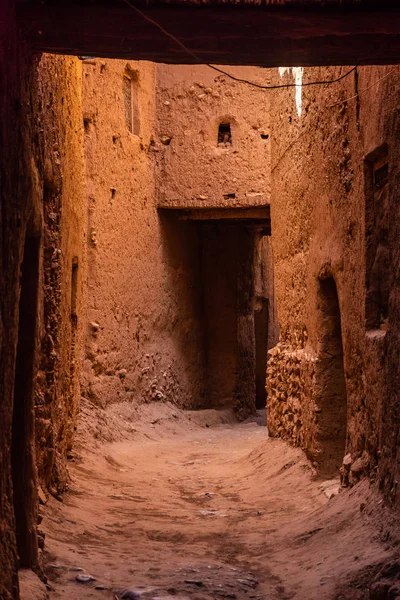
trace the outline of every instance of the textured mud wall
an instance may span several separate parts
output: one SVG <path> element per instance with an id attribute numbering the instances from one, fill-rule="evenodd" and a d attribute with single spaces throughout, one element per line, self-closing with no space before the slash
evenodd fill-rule
<path id="1" fill-rule="evenodd" d="M 47 220 L 51 218 L 52 208 L 44 202 L 46 189 L 62 186 L 60 171 L 55 158 L 62 162 L 64 153 L 68 151 L 75 165 L 68 186 L 73 193 L 63 196 L 64 203 L 78 204 L 77 187 L 71 183 L 71 179 L 79 178 L 79 166 L 65 140 L 68 136 L 59 120 L 68 113 L 68 102 L 75 102 L 71 95 L 69 99 L 60 88 L 71 75 L 71 67 L 75 59 L 33 60 L 16 31 L 12 2 L 1 7 L 0 64 L 1 88 L 8 91 L 0 97 L 0 138 L 3 151 L 0 163 L 1 193 L 0 217 L 1 227 L 0 297 L 1 301 L 0 336 L 1 351 L 0 358 L 0 410 L 1 414 L 0 457 L 0 597 L 5 600 L 18 597 L 16 530 L 19 538 L 21 560 L 25 566 L 34 566 L 37 561 L 36 520 L 37 510 L 34 423 L 34 401 L 31 385 L 24 385 L 20 377 L 15 388 L 16 399 L 24 402 L 17 406 L 13 417 L 14 381 L 17 341 L 27 341 L 31 355 L 25 364 L 23 343 L 19 345 L 19 365 L 28 364 L 35 373 L 39 363 L 43 358 L 41 343 L 47 322 L 46 315 L 54 309 L 48 307 L 41 285 L 45 279 Z M 61 407 L 63 403 L 68 404 L 66 394 L 55 399 L 61 414 L 54 415 L 53 427 L 58 429 L 53 441 L 52 454 L 62 448 L 64 436 L 60 434 L 62 422 L 68 430 Z M 21 286 L 27 285 L 28 292 L 38 288 L 38 296 L 28 308 L 19 309 Z M 69 245 L 74 241 L 76 222 L 65 222 L 67 233 L 62 249 L 67 258 Z M 39 436 L 37 443 L 40 470 L 43 458 L 48 452 L 48 443 Z M 61 307 L 61 329 L 70 327 L 70 313 Z M 61 285 L 56 303 L 68 303 L 68 294 Z M 68 359 L 60 357 L 58 368 L 52 371 L 53 380 L 60 378 L 61 364 Z M 23 462 L 14 462 L 19 455 L 14 453 L 17 443 L 22 445 Z M 80 123 L 80 117 L 71 128 L 74 139 Z M 14 479 L 14 500 L 17 511 L 17 523 L 14 518 L 12 486 Z M 48 406 L 55 402 L 52 392 L 47 401 Z M 13 450 L 14 474 L 11 469 L 11 446 Z M 32 381 L 31 373 L 27 372 L 24 376 Z M 49 383 L 42 380 L 43 390 Z M 18 316 L 24 318 L 18 324 Z M 19 475 L 24 472 L 23 482 Z"/>
<path id="2" fill-rule="evenodd" d="M 33 95 L 36 124 L 41 135 L 40 157 L 43 182 L 42 282 L 44 291 L 40 310 L 39 359 L 35 393 L 37 458 L 39 478 L 45 487 L 59 491 L 63 490 L 67 481 L 66 460 L 71 444 L 79 397 L 79 373 L 83 355 L 83 321 L 82 317 L 83 291 L 85 280 L 85 261 L 86 211 L 83 172 L 83 128 L 81 94 L 81 62 L 77 58 L 43 55 L 36 67 Z"/>
<path id="3" fill-rule="evenodd" d="M 157 68 L 157 91 L 156 100 L 157 130 L 151 141 L 156 169 L 156 202 L 165 209 L 180 208 L 206 209 L 268 206 L 270 198 L 270 179 L 269 96 L 261 90 L 243 85 L 215 72 L 207 66 L 185 67 L 163 65 Z M 198 226 L 201 233 L 202 256 L 200 273 L 205 321 L 205 360 L 207 376 L 207 404 L 211 406 L 235 406 L 237 413 L 244 417 L 253 410 L 256 391 L 255 313 L 257 297 L 268 298 L 270 287 L 266 291 L 261 283 L 261 270 L 267 282 L 272 262 L 267 260 L 264 246 L 256 247 L 256 231 L 241 225 L 226 224 L 222 221 L 209 221 Z M 234 75 L 265 83 L 269 81 L 269 71 L 250 67 L 244 69 L 229 67 Z"/>
<path id="4" fill-rule="evenodd" d="M 276 285 L 281 333 L 281 344 L 270 361 L 269 404 L 269 426 L 272 434 L 287 437 L 305 448 L 317 465 L 323 466 L 326 452 L 321 434 L 321 423 L 324 415 L 323 370 L 319 367 L 326 358 L 324 337 L 334 314 L 327 319 L 321 289 L 324 281 L 333 277 L 339 302 L 348 410 L 340 418 L 347 421 L 346 453 L 350 453 L 345 470 L 352 469 L 356 478 L 362 469 L 373 471 L 379 461 L 385 488 L 395 495 L 394 475 L 397 468 L 395 442 L 399 424 L 397 389 L 398 373 L 394 349 L 398 336 L 398 248 L 396 244 L 397 226 L 399 105 L 397 68 L 363 67 L 336 85 L 302 89 L 302 116 L 297 114 L 293 90 L 275 93 L 272 112 L 274 127 L 272 139 L 272 162 L 273 186 L 272 219 Z M 384 308 L 373 326 L 366 320 L 368 286 L 380 303 L 388 286 L 390 290 L 387 316 Z M 315 69 L 305 70 L 304 81 L 335 78 L 346 69 Z M 369 171 L 380 168 L 372 193 Z M 388 172 L 386 162 L 384 144 L 388 145 Z M 282 381 L 291 381 L 290 387 L 281 386 Z M 372 259 L 366 260 L 373 245 Z"/>
<path id="5" fill-rule="evenodd" d="M 1 252 L 0 271 L 0 304 L 1 308 L 0 329 L 0 409 L 1 419 L 0 442 L 0 573 L 0 597 L 6 600 L 17 598 L 18 588 L 16 569 L 17 558 L 11 480 L 11 429 L 12 425 L 14 372 L 18 325 L 17 321 L 19 290 L 18 284 L 19 266 L 22 259 L 24 232 L 27 220 L 31 183 L 28 173 L 29 163 L 28 152 L 23 151 L 29 141 L 22 109 L 23 102 L 26 101 L 25 88 L 21 89 L 21 77 L 24 85 L 29 85 L 30 67 L 26 51 L 18 39 L 12 3 L 8 3 L 1 8 L 0 31 L 0 83 L 2 90 L 7 90 L 7 94 L 0 94 L 0 137 L 2 152 L 0 164 L 0 188 L 1 192 L 0 219 L 1 224 L 0 233 Z"/>
<path id="6" fill-rule="evenodd" d="M 254 329 L 255 275 L 257 270 L 259 296 L 267 295 L 261 282 L 261 270 L 266 270 L 266 249 L 256 250 L 256 233 L 250 228 L 221 222 L 184 220 L 171 208 L 236 206 L 236 194 L 246 206 L 266 204 L 269 194 L 269 150 L 268 115 L 264 111 L 265 97 L 255 93 L 247 103 L 244 89 L 222 81 L 208 68 L 156 66 L 149 63 L 91 60 L 85 64 L 84 89 L 85 151 L 89 223 L 88 240 L 89 308 L 83 393 L 94 402 L 104 406 L 107 402 L 169 400 L 184 406 L 214 406 L 235 405 L 243 414 L 254 408 Z M 231 124 L 231 139 L 218 143 L 218 123 Z M 245 74 L 264 79 L 266 75 L 258 69 L 248 69 Z M 208 201 L 188 202 L 200 193 L 200 189 L 208 195 Z M 205 144 L 201 132 L 206 125 L 211 127 L 209 141 Z M 180 201 L 170 203 L 156 202 L 171 195 Z"/>
<path id="7" fill-rule="evenodd" d="M 94 402 L 104 406 L 107 402 L 167 400 L 186 406 L 198 406 L 203 397 L 203 343 L 201 323 L 201 296 L 199 288 L 199 250 L 196 223 L 178 221 L 172 214 L 158 213 L 155 203 L 154 156 L 155 96 L 155 67 L 149 63 L 98 60 L 84 66 L 84 94 L 85 150 L 89 223 L 88 257 L 88 321 L 83 393 Z"/>
<path id="8" fill-rule="evenodd" d="M 158 177 L 157 201 L 160 206 L 173 207 L 229 207 L 266 205 L 270 199 L 270 178 L 269 169 L 270 151 L 269 128 L 269 96 L 262 91 L 234 81 L 206 67 L 181 67 L 164 65 L 157 68 L 157 132 L 154 138 L 154 148 L 157 152 Z M 269 71 L 264 69 L 229 67 L 229 72 L 268 85 Z M 219 125 L 230 125 L 230 134 L 223 128 L 219 135 Z"/>

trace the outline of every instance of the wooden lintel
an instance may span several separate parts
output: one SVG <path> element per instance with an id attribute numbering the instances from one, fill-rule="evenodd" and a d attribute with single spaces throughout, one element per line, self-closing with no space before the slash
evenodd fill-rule
<path id="1" fill-rule="evenodd" d="M 400 62 L 400 2 L 384 0 L 332 0 L 325 2 L 317 0 L 217 0 L 200 2 L 196 0 L 150 0 L 143 2 L 132 0 L 151 21 L 147 20 L 127 4 L 113 0 L 104 0 L 100 3 L 65 1 L 42 3 L 26 0 L 18 5 L 19 25 L 23 34 L 34 50 L 65 54 L 131 59 L 180 64 L 201 63 L 255 65 L 267 67 L 286 66 L 387 64 Z M 160 30 L 154 23 L 158 24 L 178 40 L 180 45 Z"/>
<path id="2" fill-rule="evenodd" d="M 213 208 L 186 210 L 181 209 L 176 211 L 180 220 L 196 220 L 200 221 L 211 220 L 238 221 L 243 222 L 248 221 L 263 222 L 267 224 L 270 222 L 270 208 L 268 205 L 263 207 L 239 208 Z"/>

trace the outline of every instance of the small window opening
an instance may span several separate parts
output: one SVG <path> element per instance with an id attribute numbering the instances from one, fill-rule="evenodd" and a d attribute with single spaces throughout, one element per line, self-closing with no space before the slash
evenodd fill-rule
<path id="1" fill-rule="evenodd" d="M 260 134 L 260 135 L 263 140 L 268 140 L 269 138 L 269 134 L 263 133 Z"/>
<path id="2" fill-rule="evenodd" d="M 388 173 L 389 171 L 388 166 L 387 155 L 380 160 L 373 164 L 373 182 L 375 187 L 381 188 L 387 183 L 388 179 Z"/>
<path id="3" fill-rule="evenodd" d="M 391 259 L 388 241 L 389 219 L 389 198 L 388 183 L 389 171 L 388 148 L 386 144 L 378 148 L 366 158 L 364 167 L 365 181 L 366 264 L 366 292 L 365 313 L 366 329 L 387 331 L 388 323 L 389 277 Z"/>
<path id="4" fill-rule="evenodd" d="M 218 134 L 218 146 L 221 147 L 228 147 L 232 145 L 232 139 L 230 123 L 222 123 L 219 125 Z"/>
<path id="5" fill-rule="evenodd" d="M 123 80 L 123 92 L 125 116 L 126 125 L 128 130 L 135 135 L 140 136 L 140 130 L 139 108 L 138 101 L 138 86 L 137 75 L 133 71 L 127 70 L 124 75 Z"/>
<path id="6" fill-rule="evenodd" d="M 124 98 L 125 118 L 127 129 L 133 134 L 133 117 L 132 94 L 132 81 L 129 76 L 125 75 L 123 79 L 123 94 Z"/>
<path id="7" fill-rule="evenodd" d="M 225 200 L 231 199 L 235 199 L 236 198 L 236 194 L 234 193 L 227 193 L 223 195 Z"/>
<path id="8" fill-rule="evenodd" d="M 76 326 L 78 317 L 77 314 L 77 301 L 78 279 L 78 258 L 74 257 L 72 260 L 71 285 L 71 319 L 74 326 Z"/>

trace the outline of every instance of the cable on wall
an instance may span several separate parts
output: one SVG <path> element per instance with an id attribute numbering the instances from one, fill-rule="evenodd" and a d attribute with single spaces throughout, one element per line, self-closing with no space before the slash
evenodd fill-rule
<path id="1" fill-rule="evenodd" d="M 339 82 L 351 74 L 357 69 L 357 65 L 353 67 L 347 72 L 335 79 L 308 82 L 300 84 L 298 83 L 294 83 L 274 85 L 264 85 L 237 77 L 215 66 L 208 63 L 204 63 L 198 56 L 189 49 L 176 37 L 159 24 L 159 23 L 147 15 L 140 9 L 133 4 L 128 0 L 123 0 L 123 2 L 138 13 L 145 20 L 152 24 L 173 41 L 187 54 L 199 64 L 205 64 L 210 68 L 226 76 L 235 81 L 242 83 L 261 89 L 269 90 L 296 87 L 305 87 L 319 85 L 328 85 Z"/>

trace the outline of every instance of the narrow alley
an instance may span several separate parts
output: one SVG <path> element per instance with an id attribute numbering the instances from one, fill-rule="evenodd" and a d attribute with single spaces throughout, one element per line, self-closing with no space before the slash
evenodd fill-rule
<path id="1" fill-rule="evenodd" d="M 400 600 L 400 5 L 390 0 L 31 0 L 7 0 L 0 6 L 0 223 L 0 600 Z"/>
<path id="2" fill-rule="evenodd" d="M 45 568 L 52 600 L 167 598 L 205 600 L 229 598 L 261 600 L 299 598 L 358 598 L 359 571 L 375 572 L 390 554 L 390 545 L 384 543 L 386 523 L 379 498 L 365 485 L 349 494 L 338 495 L 339 480 L 320 482 L 300 450 L 292 448 L 280 440 L 268 439 L 262 416 L 239 425 L 229 411 L 181 411 L 168 404 L 155 408 L 151 404 L 135 410 L 129 405 L 119 405 L 105 415 L 86 404 L 79 420 L 77 445 L 70 462 L 71 485 L 62 502 L 54 499 L 42 507 L 45 517 L 41 526 L 46 536 Z M 360 512 L 368 497 L 368 512 Z M 344 583 L 348 595 L 339 595 Z"/>

